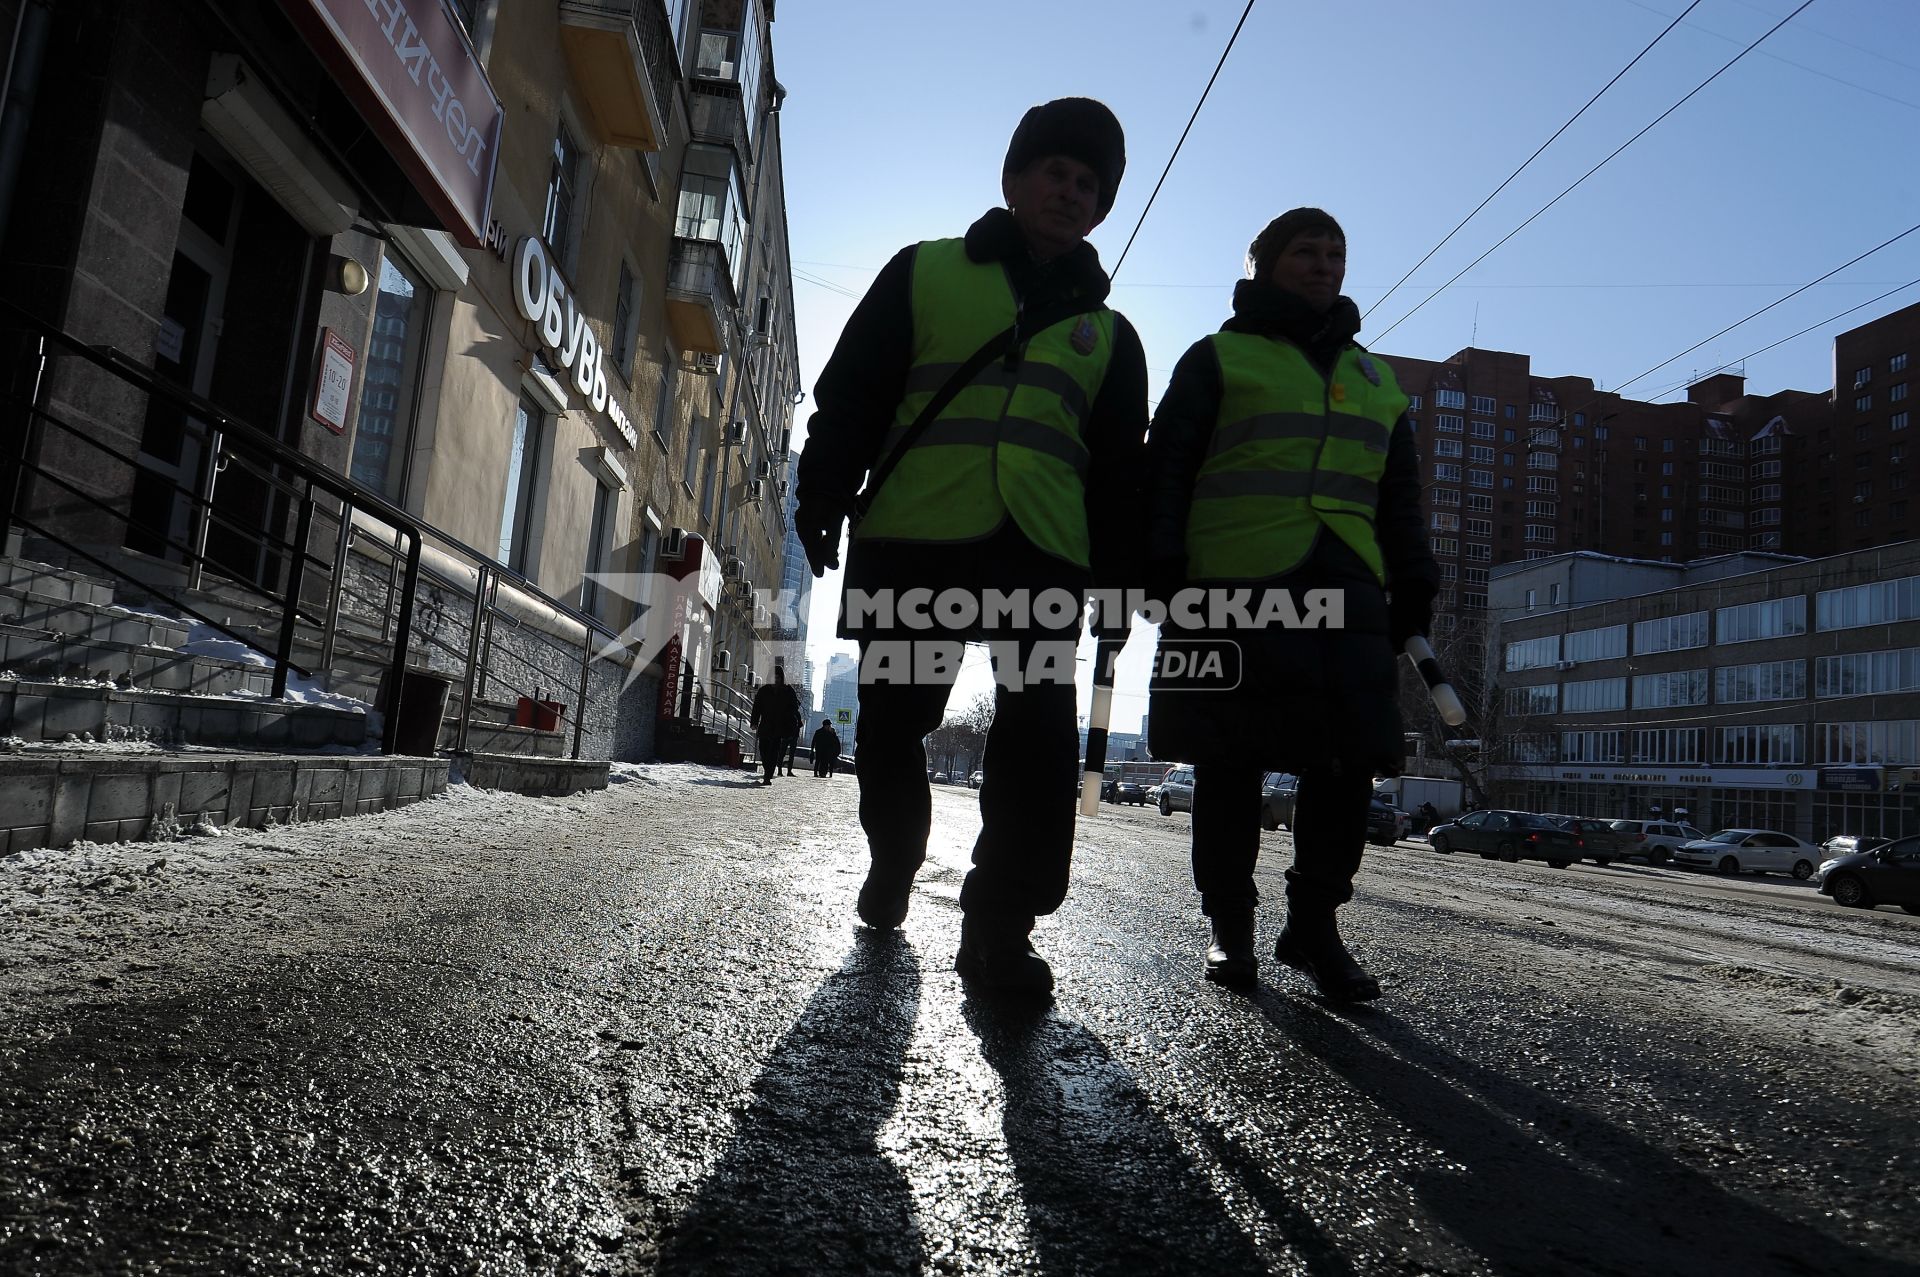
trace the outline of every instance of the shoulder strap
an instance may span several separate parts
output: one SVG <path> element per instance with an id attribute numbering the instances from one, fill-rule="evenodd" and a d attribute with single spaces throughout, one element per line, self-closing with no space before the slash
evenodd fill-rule
<path id="1" fill-rule="evenodd" d="M 867 512 L 881 487 L 918 439 L 960 391 L 966 387 L 991 362 L 1005 353 L 1023 348 L 1025 338 L 1078 314 L 1091 313 L 1103 308 L 1099 302 L 1089 304 L 1084 298 L 1068 299 L 1027 316 L 1017 316 L 1015 324 L 991 337 L 948 378 L 907 428 L 896 445 L 872 471 L 866 486 L 855 498 L 855 506 L 850 522 L 856 525 Z"/>

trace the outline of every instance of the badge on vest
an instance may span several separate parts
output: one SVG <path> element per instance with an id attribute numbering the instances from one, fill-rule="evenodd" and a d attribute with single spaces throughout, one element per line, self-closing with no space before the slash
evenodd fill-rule
<path id="1" fill-rule="evenodd" d="M 1070 335 L 1070 344 L 1075 351 L 1082 355 L 1090 355 L 1095 349 L 1097 338 L 1095 326 L 1090 315 L 1083 315 Z"/>
<path id="2" fill-rule="evenodd" d="M 1342 383 L 1335 381 L 1330 386 L 1330 400 L 1335 403 L 1345 403 L 1347 396 L 1346 387 Z"/>
<path id="3" fill-rule="evenodd" d="M 1369 383 L 1378 388 L 1382 383 L 1379 373 L 1373 362 L 1367 354 L 1360 354 L 1357 359 L 1358 367 Z"/>

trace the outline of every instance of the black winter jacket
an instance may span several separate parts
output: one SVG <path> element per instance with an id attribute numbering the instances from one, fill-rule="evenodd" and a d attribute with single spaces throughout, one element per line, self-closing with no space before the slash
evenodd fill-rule
<path id="1" fill-rule="evenodd" d="M 882 442 L 894 419 L 912 362 L 912 282 L 916 246 L 908 246 L 889 260 L 852 314 L 814 388 L 815 406 L 797 472 L 798 504 L 846 513 L 881 454 Z M 1146 369 L 1142 345 L 1130 322 L 1116 312 L 1113 354 L 1107 376 L 1080 429 L 1091 458 L 1086 481 L 1093 581 L 1119 583 L 1142 558 L 1139 536 L 1146 423 Z M 844 581 L 846 589 L 1023 587 L 1085 589 L 1090 574 L 1037 548 L 1008 520 L 980 542 L 950 545 L 858 538 L 850 547 Z M 1034 262 L 1009 212 L 993 208 L 968 228 L 964 242 L 970 260 L 1002 262 L 1025 309 L 1032 311 L 1071 297 L 1084 298 L 1090 311 L 1102 305 L 1111 285 L 1090 244 L 1045 263 Z M 848 631 L 843 614 L 842 637 L 862 637 Z"/>

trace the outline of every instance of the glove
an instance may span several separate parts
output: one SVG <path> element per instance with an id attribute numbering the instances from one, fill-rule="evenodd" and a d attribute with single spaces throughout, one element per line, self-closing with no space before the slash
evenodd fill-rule
<path id="1" fill-rule="evenodd" d="M 796 508 L 794 518 L 795 530 L 814 576 L 820 579 L 828 569 L 840 567 L 839 546 L 846 519 L 845 513 L 825 509 L 817 505 L 804 505 Z"/>
<path id="2" fill-rule="evenodd" d="M 1433 616 L 1433 601 L 1438 587 L 1430 581 L 1416 579 L 1395 585 L 1389 593 L 1389 636 L 1396 653 L 1403 649 L 1408 638 L 1416 634 L 1426 638 L 1430 634 Z"/>

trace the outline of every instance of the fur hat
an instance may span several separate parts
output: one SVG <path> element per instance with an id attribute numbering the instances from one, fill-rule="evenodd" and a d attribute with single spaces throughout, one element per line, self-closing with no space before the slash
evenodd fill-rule
<path id="1" fill-rule="evenodd" d="M 1338 222 L 1323 210 L 1312 207 L 1299 207 L 1291 210 L 1270 222 L 1249 245 L 1248 258 L 1253 278 L 1264 279 L 1280 254 L 1295 237 L 1306 232 L 1318 230 L 1328 231 L 1344 243 L 1346 238 Z"/>
<path id="2" fill-rule="evenodd" d="M 1003 166 L 1003 178 L 1024 171 L 1031 163 L 1050 155 L 1063 155 L 1087 164 L 1098 175 L 1101 185 L 1099 211 L 1103 217 L 1111 210 L 1125 166 L 1124 135 L 1120 123 L 1108 107 L 1091 98 L 1072 97 L 1053 100 L 1028 110 L 1013 133 Z"/>

